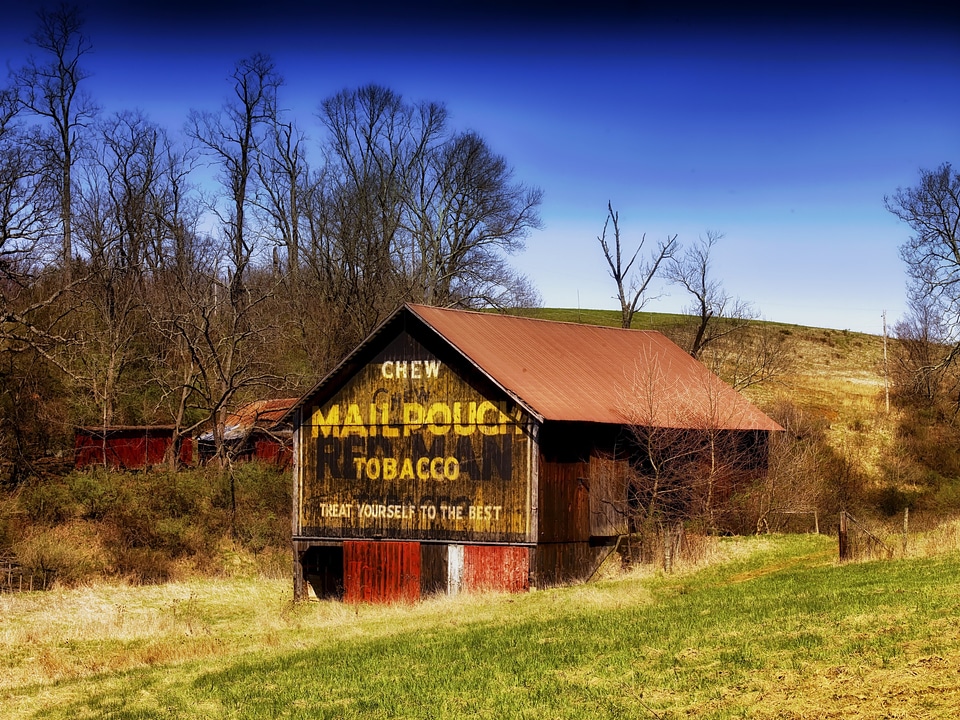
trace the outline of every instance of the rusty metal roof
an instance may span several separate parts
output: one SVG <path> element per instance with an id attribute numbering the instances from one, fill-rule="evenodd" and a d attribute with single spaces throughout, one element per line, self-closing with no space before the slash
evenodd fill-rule
<path id="1" fill-rule="evenodd" d="M 227 416 L 226 425 L 234 425 L 244 428 L 250 428 L 256 426 L 267 428 L 271 428 L 281 421 L 293 405 L 297 402 L 298 398 L 280 398 L 282 399 L 260 400 L 249 402 Z"/>
<path id="2" fill-rule="evenodd" d="M 783 428 L 660 332 L 622 329 L 534 319 L 490 313 L 453 310 L 409 304 L 406 308 L 457 349 L 464 357 L 541 420 L 629 424 L 670 428 L 779 430 Z"/>

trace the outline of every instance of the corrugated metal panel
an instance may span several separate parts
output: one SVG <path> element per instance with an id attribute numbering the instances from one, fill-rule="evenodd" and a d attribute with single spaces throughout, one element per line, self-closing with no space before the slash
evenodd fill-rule
<path id="1" fill-rule="evenodd" d="M 661 333 L 547 321 L 488 313 L 456 311 L 411 304 L 410 309 L 504 389 L 545 420 L 647 425 L 657 427 L 780 430 L 780 426 Z"/>
<path id="2" fill-rule="evenodd" d="M 528 547 L 514 546 L 497 546 L 465 545 L 463 552 L 463 575 L 462 588 L 467 591 L 478 591 L 489 590 L 509 592 L 520 592 L 529 590 L 530 551 Z"/>
<path id="3" fill-rule="evenodd" d="M 226 425 L 237 425 L 243 428 L 249 428 L 255 425 L 270 428 L 279 422 L 296 402 L 298 398 L 283 398 L 279 399 L 263 400 L 254 401 L 242 406 L 235 412 L 228 415 L 226 421 Z"/>
<path id="4" fill-rule="evenodd" d="M 421 572 L 420 543 L 409 542 L 346 541 L 343 545 L 344 563 L 344 600 L 351 603 L 364 602 L 415 602 L 420 596 Z"/>

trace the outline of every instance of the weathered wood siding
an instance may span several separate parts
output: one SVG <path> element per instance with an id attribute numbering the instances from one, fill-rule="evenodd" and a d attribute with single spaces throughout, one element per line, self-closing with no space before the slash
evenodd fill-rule
<path id="1" fill-rule="evenodd" d="M 448 546 L 444 544 L 432 544 L 422 543 L 421 548 L 421 596 L 427 596 L 435 594 L 444 594 L 448 592 Z"/>
<path id="2" fill-rule="evenodd" d="M 321 405 L 304 408 L 300 433 L 299 534 L 314 537 L 415 539 L 507 542 L 524 541 L 530 533 L 530 447 L 528 418 L 508 399 L 481 392 L 449 363 L 431 353 L 412 337 L 403 332 L 370 360 Z"/>
<path id="3" fill-rule="evenodd" d="M 539 469 L 539 524 L 538 541 L 542 543 L 586 541 L 590 538 L 589 464 L 577 462 L 566 463 L 560 462 L 549 462 L 541 458 Z"/>
<path id="4" fill-rule="evenodd" d="M 588 542 L 578 542 L 574 543 L 562 543 L 540 544 L 535 548 L 533 562 L 535 585 L 539 588 L 577 583 L 588 580 L 601 563 L 610 555 L 612 546 L 594 545 Z"/>
<path id="5" fill-rule="evenodd" d="M 628 461 L 594 456 L 589 461 L 589 489 L 590 535 L 596 537 L 607 537 L 620 535 L 628 533 L 630 509 L 628 505 L 628 490 L 630 469 Z"/>

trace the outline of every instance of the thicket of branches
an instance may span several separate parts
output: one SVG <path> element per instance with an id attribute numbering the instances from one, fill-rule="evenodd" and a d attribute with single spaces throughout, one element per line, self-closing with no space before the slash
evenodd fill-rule
<path id="1" fill-rule="evenodd" d="M 387 87 L 371 86 L 343 91 L 320 102 L 318 134 L 312 139 L 282 107 L 283 79 L 270 57 L 258 53 L 235 63 L 220 109 L 191 110 L 182 129 L 162 128 L 137 110 L 104 111 L 86 92 L 84 62 L 92 47 L 77 8 L 40 11 L 31 56 L 0 91 L 0 456 L 11 461 L 2 474 L 15 483 L 64 446 L 75 424 L 173 423 L 185 433 L 204 424 L 221 428 L 226 411 L 248 395 L 293 394 L 315 380 L 404 300 L 461 307 L 536 305 L 537 292 L 507 261 L 539 221 L 540 190 L 515 181 L 510 166 L 478 134 L 453 127 L 443 104 L 409 101 Z"/>

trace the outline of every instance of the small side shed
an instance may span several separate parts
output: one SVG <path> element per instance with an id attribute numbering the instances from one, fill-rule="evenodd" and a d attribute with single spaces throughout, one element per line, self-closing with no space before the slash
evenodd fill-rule
<path id="1" fill-rule="evenodd" d="M 628 432 L 637 423 L 696 431 L 708 407 L 713 425 L 749 447 L 755 471 L 765 468 L 768 433 L 781 428 L 772 420 L 660 333 L 554 322 L 494 314 L 405 305 L 392 315 L 336 368 L 294 405 L 293 535 L 296 597 L 305 598 L 309 584 L 317 595 L 355 601 L 414 599 L 430 593 L 480 589 L 515 591 L 588 579 L 627 526 L 622 515 L 610 510 L 630 503 L 629 489 L 615 479 L 639 462 Z"/>
<path id="2" fill-rule="evenodd" d="M 116 469 L 142 469 L 164 463 L 169 450 L 174 447 L 181 463 L 189 465 L 193 457 L 193 445 L 190 437 L 175 437 L 175 425 L 152 425 L 148 426 L 96 426 L 76 427 L 74 435 L 74 467 L 104 466 Z"/>
<path id="3" fill-rule="evenodd" d="M 243 462 L 255 460 L 285 468 L 290 466 L 292 459 L 292 428 L 289 420 L 285 419 L 297 398 L 282 398 L 248 402 L 226 417 L 224 432 L 224 439 L 234 460 Z M 201 463 L 207 463 L 216 453 L 213 432 L 206 432 L 198 437 L 197 444 Z"/>

